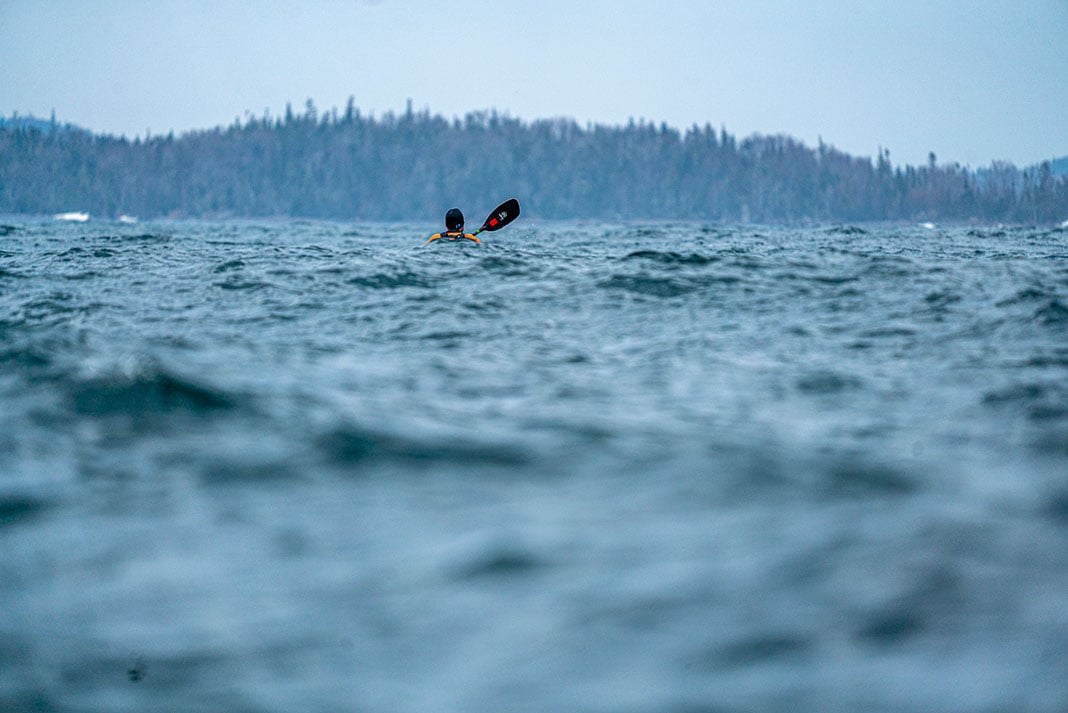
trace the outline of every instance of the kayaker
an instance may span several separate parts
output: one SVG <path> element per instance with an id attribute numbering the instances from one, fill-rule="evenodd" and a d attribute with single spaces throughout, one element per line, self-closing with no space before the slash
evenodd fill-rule
<path id="1" fill-rule="evenodd" d="M 457 208 L 450 208 L 445 215 L 445 221 L 446 231 L 442 233 L 437 233 L 431 236 L 427 241 L 427 243 L 437 240 L 443 239 L 451 241 L 462 240 L 470 240 L 478 244 L 482 243 L 474 234 L 464 233 L 464 217 L 461 211 Z"/>

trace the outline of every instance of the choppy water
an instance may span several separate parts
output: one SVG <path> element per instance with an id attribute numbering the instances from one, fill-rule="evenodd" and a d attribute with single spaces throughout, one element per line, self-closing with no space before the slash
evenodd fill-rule
<path id="1" fill-rule="evenodd" d="M 540 224 L 523 218 L 483 246 L 419 246 L 427 227 L 296 222 L 249 223 L 67 224 L 8 218 L 0 232 L 0 709 L 7 711 L 1063 711 L 1068 709 L 1068 232 L 1027 229 L 768 229 L 683 225 Z"/>

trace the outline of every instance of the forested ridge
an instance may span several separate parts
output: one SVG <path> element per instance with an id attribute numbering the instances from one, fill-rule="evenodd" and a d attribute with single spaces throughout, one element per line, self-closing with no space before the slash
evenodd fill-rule
<path id="1" fill-rule="evenodd" d="M 48 214 L 78 209 L 98 216 L 183 217 L 294 217 L 381 220 L 439 220 L 446 207 L 458 205 L 479 213 L 507 196 L 520 196 L 527 214 L 544 218 L 678 219 L 773 222 L 919 220 L 1045 223 L 1068 220 L 1068 176 L 1057 174 L 1049 162 L 1022 170 L 1002 161 L 978 170 L 938 163 L 934 153 L 923 166 L 892 166 L 889 152 L 881 149 L 876 158 L 854 157 L 822 143 L 812 148 L 789 136 L 751 136 L 740 141 L 723 129 L 695 126 L 683 131 L 642 121 L 621 126 L 581 125 L 567 119 L 524 121 L 489 111 L 450 120 L 427 112 L 388 113 L 378 118 L 360 113 L 351 99 L 345 110 L 320 113 L 310 100 L 299 115 L 288 109 L 282 118 L 248 116 L 225 128 L 133 139 L 9 122 L 0 126 L 0 213 Z"/>

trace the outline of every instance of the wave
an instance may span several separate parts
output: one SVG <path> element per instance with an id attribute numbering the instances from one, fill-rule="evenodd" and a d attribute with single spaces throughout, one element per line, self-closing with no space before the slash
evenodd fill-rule
<path id="1" fill-rule="evenodd" d="M 920 270 L 917 264 L 911 259 L 897 255 L 874 255 L 869 258 L 869 263 L 864 273 L 880 277 L 888 277 L 897 278 L 913 276 Z"/>
<path id="2" fill-rule="evenodd" d="M 970 237 L 985 238 L 1005 238 L 1008 234 L 1002 229 L 993 229 L 984 230 L 976 229 L 969 229 L 966 234 Z"/>
<path id="3" fill-rule="evenodd" d="M 883 601 L 876 600 L 859 618 L 855 625 L 855 637 L 865 643 L 878 646 L 891 646 L 922 635 L 930 630 L 933 625 L 945 621 L 959 610 L 962 601 L 966 599 L 964 588 L 966 584 L 958 568 L 944 563 L 931 563 L 917 568 L 903 578 L 901 591 L 895 592 Z M 953 533 L 958 539 L 961 533 Z"/>
<path id="4" fill-rule="evenodd" d="M 88 256 L 96 258 L 109 258 L 114 257 L 119 254 L 116 250 L 110 248 L 98 247 L 93 248 L 80 246 L 73 246 L 54 254 L 54 258 L 61 259 L 65 262 L 78 261 L 82 261 Z"/>
<path id="5" fill-rule="evenodd" d="M 302 471 L 298 465 L 284 458 L 275 460 L 257 458 L 256 456 L 244 454 L 240 457 L 218 458 L 212 459 L 202 465 L 200 475 L 201 482 L 208 485 L 222 485 L 242 483 L 249 484 L 272 482 L 298 479 Z"/>
<path id="6" fill-rule="evenodd" d="M 75 413 L 82 416 L 143 418 L 148 416 L 181 413 L 203 415 L 233 408 L 236 402 L 235 398 L 221 389 L 198 383 L 154 365 L 134 376 L 116 375 L 98 377 L 72 383 L 69 388 L 70 404 Z"/>
<path id="7" fill-rule="evenodd" d="M 435 281 L 430 280 L 423 276 L 410 271 L 404 271 L 396 273 L 382 273 L 352 278 L 346 281 L 349 285 L 374 289 L 399 289 L 411 287 L 420 288 L 429 288 L 435 286 Z"/>
<path id="8" fill-rule="evenodd" d="M 164 233 L 141 233 L 132 235 L 114 235 L 104 236 L 103 239 L 131 242 L 168 242 L 174 239 L 172 235 Z"/>
<path id="9" fill-rule="evenodd" d="M 708 650 L 689 657 L 686 662 L 687 668 L 697 668 L 715 672 L 768 664 L 778 662 L 782 665 L 793 662 L 811 653 L 816 644 L 816 638 L 810 635 L 789 630 L 744 635 L 739 638 L 711 646 Z"/>
<path id="10" fill-rule="evenodd" d="M 999 389 L 988 391 L 982 396 L 982 403 L 987 406 L 1003 409 L 1016 410 L 1025 414 L 1030 420 L 1040 422 L 1061 420 L 1068 417 L 1068 390 L 1060 384 L 1032 382 L 1018 382 Z"/>
<path id="11" fill-rule="evenodd" d="M 1042 325 L 1062 327 L 1068 326 L 1068 308 L 1059 299 L 1052 299 L 1045 305 L 1034 312 L 1034 316 Z"/>
<path id="12" fill-rule="evenodd" d="M 671 277 L 634 276 L 630 275 L 615 275 L 605 280 L 601 281 L 598 286 L 605 289 L 626 291 L 642 295 L 665 298 L 676 297 L 692 292 L 698 287 L 690 281 Z"/>
<path id="13" fill-rule="evenodd" d="M 1046 499 L 1046 502 L 1043 508 L 1043 512 L 1047 517 L 1061 525 L 1068 525 L 1068 490 L 1062 489 L 1049 494 Z"/>
<path id="14" fill-rule="evenodd" d="M 1051 297 L 1051 293 L 1040 287 L 1027 287 L 1018 291 L 1011 297 L 997 302 L 996 306 L 1001 307 L 1043 300 Z"/>
<path id="15" fill-rule="evenodd" d="M 936 291 L 928 293 L 924 298 L 924 302 L 933 310 L 941 310 L 946 308 L 950 305 L 959 302 L 963 299 L 960 295 L 948 290 Z"/>
<path id="16" fill-rule="evenodd" d="M 37 498 L 17 493 L 0 494 L 0 528 L 11 526 L 35 518 L 49 507 L 49 503 Z"/>
<path id="17" fill-rule="evenodd" d="M 218 274 L 245 267 L 245 262 L 239 259 L 235 259 L 219 264 L 211 272 Z"/>
<path id="18" fill-rule="evenodd" d="M 807 276 L 804 278 L 813 282 L 829 285 L 840 285 L 859 281 L 860 278 L 854 275 L 830 275 L 818 274 Z"/>
<path id="19" fill-rule="evenodd" d="M 419 335 L 415 338 L 433 342 L 454 342 L 468 338 L 477 336 L 476 332 L 453 330 L 438 330 Z"/>
<path id="20" fill-rule="evenodd" d="M 342 466 L 375 465 L 387 462 L 401 463 L 410 466 L 432 466 L 436 464 L 447 464 L 476 467 L 490 466 L 515 467 L 526 465 L 531 461 L 531 455 L 518 446 L 473 440 L 467 436 L 448 437 L 439 435 L 432 438 L 420 439 L 355 425 L 348 425 L 331 430 L 317 439 L 318 448 L 329 461 Z"/>
<path id="21" fill-rule="evenodd" d="M 461 581 L 470 580 L 495 579 L 529 575 L 545 568 L 547 563 L 534 553 L 523 547 L 501 543 L 497 543 L 481 547 L 478 551 L 469 554 L 460 562 L 453 566 L 453 578 Z"/>
<path id="22" fill-rule="evenodd" d="M 619 260 L 624 261 L 645 260 L 667 264 L 680 265 L 702 265 L 717 262 L 721 259 L 717 256 L 710 256 L 697 253 L 681 253 L 672 251 L 640 250 L 629 253 Z"/>
<path id="23" fill-rule="evenodd" d="M 1060 350 L 1050 354 L 1040 354 L 1033 356 L 1023 363 L 1024 366 L 1043 368 L 1054 367 L 1068 367 L 1068 351 L 1064 350 Z"/>
<path id="24" fill-rule="evenodd" d="M 17 373 L 21 372 L 35 382 L 66 378 L 66 373 L 62 371 L 63 356 L 78 348 L 69 335 L 52 335 L 41 337 L 26 328 L 33 320 L 7 321 L 0 319 L 0 366 L 10 367 Z"/>
<path id="25" fill-rule="evenodd" d="M 89 251 L 86 247 L 80 246 L 72 246 L 54 254 L 54 257 L 59 258 L 79 258 Z"/>
<path id="26" fill-rule="evenodd" d="M 22 313 L 31 318 L 41 320 L 68 314 L 78 311 L 81 307 L 76 303 L 75 296 L 68 292 L 54 291 L 48 294 L 31 299 L 21 306 Z"/>
<path id="27" fill-rule="evenodd" d="M 104 274 L 94 270 L 88 270 L 80 272 L 64 273 L 61 278 L 70 281 L 77 281 L 104 277 Z"/>
<path id="28" fill-rule="evenodd" d="M 504 256 L 492 255 L 481 260 L 479 266 L 487 272 L 500 274 L 506 276 L 521 276 L 530 274 L 532 267 L 531 263 L 526 260 L 520 258 L 509 256 Z"/>
<path id="29" fill-rule="evenodd" d="M 856 377 L 831 371 L 817 371 L 798 378 L 796 385 L 798 390 L 805 394 L 816 395 L 834 394 L 862 387 L 862 381 Z"/>
<path id="30" fill-rule="evenodd" d="M 272 283 L 256 280 L 244 279 L 241 274 L 236 273 L 228 276 L 224 281 L 215 283 L 215 286 L 227 290 L 247 290 L 254 291 L 276 287 Z"/>
<path id="31" fill-rule="evenodd" d="M 891 324 L 880 328 L 865 330 L 859 333 L 860 337 L 869 339 L 876 338 L 913 337 L 919 333 L 916 328 Z"/>
<path id="32" fill-rule="evenodd" d="M 825 234 L 841 236 L 856 236 L 869 235 L 868 231 L 857 226 L 847 225 L 835 226 L 828 228 L 823 231 Z"/>
<path id="33" fill-rule="evenodd" d="M 899 468 L 868 461 L 852 461 L 846 460 L 831 465 L 823 470 L 822 481 L 823 488 L 822 495 L 833 498 L 846 498 L 880 496 L 900 496 L 912 494 L 920 490 L 920 482 L 914 476 Z"/>

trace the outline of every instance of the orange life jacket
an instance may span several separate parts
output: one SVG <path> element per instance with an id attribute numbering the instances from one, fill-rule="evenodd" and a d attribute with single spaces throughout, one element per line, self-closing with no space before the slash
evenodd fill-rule
<path id="1" fill-rule="evenodd" d="M 447 232 L 434 234 L 423 244 L 425 245 L 437 240 L 457 241 L 458 240 L 470 240 L 477 244 L 481 244 L 481 242 L 475 235 L 456 231 L 458 232 Z"/>

